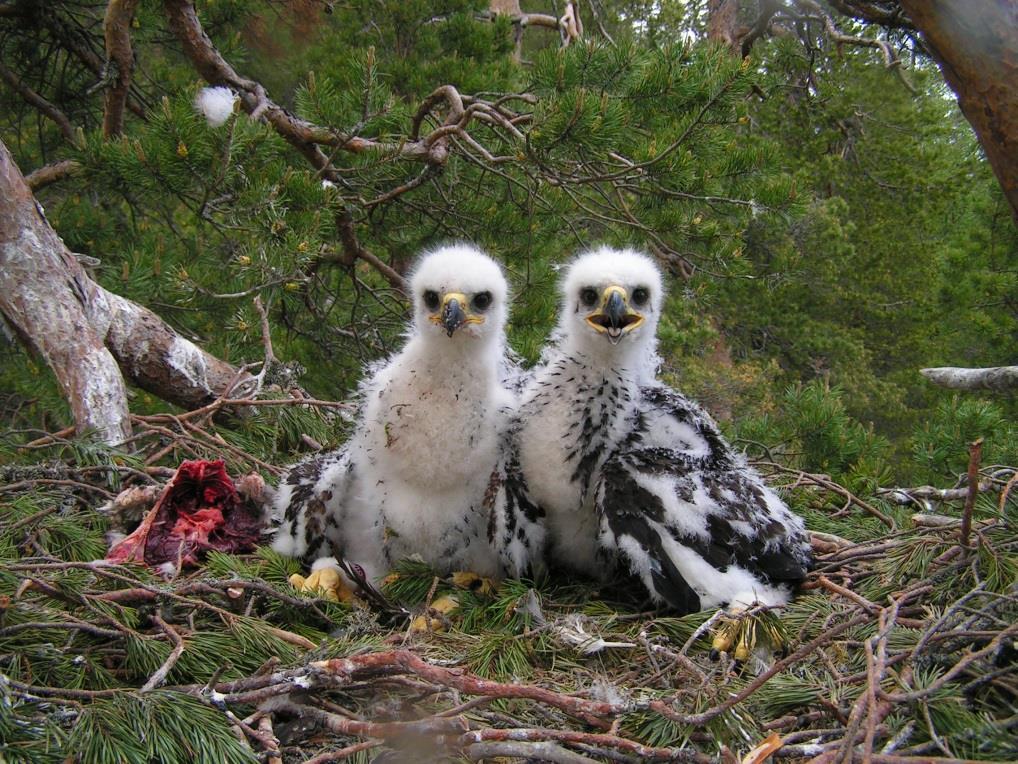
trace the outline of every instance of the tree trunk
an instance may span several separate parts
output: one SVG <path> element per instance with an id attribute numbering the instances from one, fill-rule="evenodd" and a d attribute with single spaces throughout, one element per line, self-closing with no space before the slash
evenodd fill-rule
<path id="1" fill-rule="evenodd" d="M 733 54 L 741 52 L 741 43 L 738 32 L 738 0 L 708 0 L 707 4 L 708 14 L 708 38 L 717 42 L 728 48 Z"/>
<path id="2" fill-rule="evenodd" d="M 0 312 L 26 344 L 41 354 L 54 373 L 72 409 L 78 432 L 94 428 L 107 443 L 120 444 L 131 434 L 124 377 L 158 397 L 186 408 L 196 408 L 212 402 L 230 387 L 251 377 L 233 366 L 209 354 L 182 337 L 150 310 L 108 291 L 88 277 L 83 268 L 49 224 L 5 145 L 0 141 Z"/>
<path id="3" fill-rule="evenodd" d="M 28 344 L 41 354 L 54 373 L 70 405 L 79 432 L 94 428 L 105 442 L 122 443 L 130 434 L 126 389 L 115 360 L 92 325 L 87 306 L 89 291 L 83 269 L 47 222 L 5 145 L 0 141 L 0 311 Z"/>
<path id="4" fill-rule="evenodd" d="M 901 0 L 901 4 L 929 47 L 947 83 L 957 95 L 960 109 L 972 126 L 1018 222 L 1018 0 Z"/>

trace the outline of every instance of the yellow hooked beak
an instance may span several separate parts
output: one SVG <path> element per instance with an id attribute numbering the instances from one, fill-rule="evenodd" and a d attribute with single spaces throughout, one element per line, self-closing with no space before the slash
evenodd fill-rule
<path id="1" fill-rule="evenodd" d="M 600 333 L 605 334 L 613 345 L 618 343 L 624 335 L 639 327 L 644 321 L 644 316 L 630 306 L 629 299 L 626 289 L 616 284 L 606 287 L 602 294 L 599 307 L 584 318 L 587 324 Z"/>
<path id="2" fill-rule="evenodd" d="M 465 324 L 479 324 L 484 323 L 486 317 L 469 312 L 469 301 L 464 293 L 450 292 L 443 295 L 440 306 L 437 312 L 431 315 L 429 320 L 434 323 L 442 325 L 449 338 L 461 326 Z"/>

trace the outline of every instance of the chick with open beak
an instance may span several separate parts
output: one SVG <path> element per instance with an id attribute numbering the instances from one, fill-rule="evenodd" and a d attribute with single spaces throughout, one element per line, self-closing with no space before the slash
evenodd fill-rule
<path id="1" fill-rule="evenodd" d="M 596 309 L 585 316 L 586 323 L 597 332 L 606 335 L 610 343 L 614 345 L 621 341 L 624 335 L 639 327 L 645 320 L 644 315 L 631 306 L 629 294 L 624 287 L 612 284 L 606 287 L 598 298 L 595 290 L 586 288 L 581 296 L 585 304 L 592 305 L 597 304 Z M 640 297 L 635 293 L 641 290 L 636 289 L 633 297 Z"/>

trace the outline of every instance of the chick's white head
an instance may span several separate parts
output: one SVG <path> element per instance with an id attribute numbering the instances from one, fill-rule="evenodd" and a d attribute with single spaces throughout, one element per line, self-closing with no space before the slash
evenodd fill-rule
<path id="1" fill-rule="evenodd" d="M 601 247 L 576 258 L 568 268 L 561 287 L 563 303 L 559 330 L 570 349 L 607 358 L 618 358 L 643 354 L 649 356 L 654 354 L 656 330 L 663 304 L 664 292 L 660 271 L 649 257 L 633 250 Z"/>
<path id="2" fill-rule="evenodd" d="M 425 337 L 429 342 L 462 343 L 477 341 L 487 342 L 501 340 L 507 319 L 509 291 L 505 277 L 499 265 L 491 258 L 472 245 L 459 243 L 441 247 L 422 256 L 414 269 L 410 282 L 414 307 L 414 322 L 415 334 Z"/>

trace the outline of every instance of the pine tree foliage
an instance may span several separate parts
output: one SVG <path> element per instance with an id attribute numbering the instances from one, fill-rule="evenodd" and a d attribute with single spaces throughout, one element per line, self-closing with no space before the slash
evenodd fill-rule
<path id="1" fill-rule="evenodd" d="M 157 691 L 144 696 L 134 697 L 127 695 L 109 700 L 99 700 L 83 712 L 68 742 L 68 750 L 77 751 L 82 761 L 141 764 L 153 761 L 186 761 L 200 759 L 219 761 L 231 764 L 248 764 L 258 760 L 251 751 L 240 743 L 216 710 L 188 696 L 170 692 Z"/>

